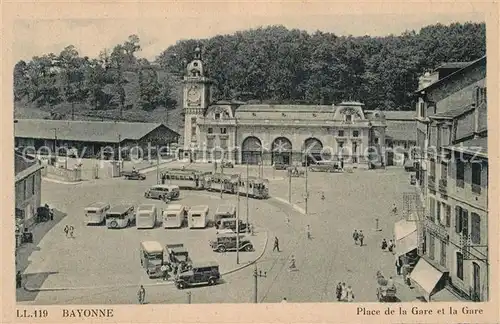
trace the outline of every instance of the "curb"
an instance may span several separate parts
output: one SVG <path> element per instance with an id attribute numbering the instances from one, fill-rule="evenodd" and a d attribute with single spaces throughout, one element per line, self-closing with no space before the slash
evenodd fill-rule
<path id="1" fill-rule="evenodd" d="M 156 170 L 157 166 L 155 164 L 154 166 L 150 166 L 139 169 L 136 170 L 139 172 L 148 173 Z M 162 166 L 172 162 L 177 161 L 176 159 L 168 159 L 170 160 L 166 160 L 158 165 L 161 169 Z"/>
<path id="2" fill-rule="evenodd" d="M 23 284 L 23 289 L 29 292 L 52 291 L 57 291 L 80 290 L 103 289 L 110 289 L 119 287 L 122 288 L 126 288 L 137 287 L 137 284 L 127 284 L 118 286 L 114 285 L 110 286 L 102 286 L 80 287 L 68 287 L 36 288 L 31 288 Z M 251 265 L 256 263 L 260 259 L 261 259 L 265 252 L 268 244 L 268 231 L 265 231 L 265 242 L 264 247 L 261 252 L 259 256 L 255 259 L 245 264 L 238 267 L 225 272 L 221 273 L 221 276 L 225 276 L 243 269 Z M 166 281 L 168 282 L 153 283 L 141 284 L 145 287 L 166 286 L 172 285 L 175 283 L 172 281 Z"/>
<path id="3" fill-rule="evenodd" d="M 272 199 L 279 202 L 287 205 L 292 207 L 295 210 L 300 213 L 304 215 L 306 214 L 304 209 L 295 204 L 291 204 L 286 200 L 282 198 L 278 197 L 272 197 L 269 199 Z"/>
<path id="4" fill-rule="evenodd" d="M 75 185 L 84 183 L 84 181 L 79 181 L 71 182 L 65 181 L 54 179 L 47 177 L 42 177 L 42 181 L 43 180 L 50 182 L 61 184 L 70 185 Z"/>

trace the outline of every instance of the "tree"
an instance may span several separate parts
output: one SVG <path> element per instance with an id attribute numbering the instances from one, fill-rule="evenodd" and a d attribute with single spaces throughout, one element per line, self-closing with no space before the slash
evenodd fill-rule
<path id="1" fill-rule="evenodd" d="M 30 100 L 29 82 L 30 82 L 28 74 L 28 66 L 25 61 L 21 60 L 22 61 L 17 62 L 14 68 L 13 78 L 14 82 L 14 88 L 13 86 L 14 94 L 14 101 L 18 101 L 22 99 L 26 96 L 28 96 L 28 100 Z"/>
<path id="2" fill-rule="evenodd" d="M 84 85 L 85 77 L 85 65 L 88 64 L 88 59 L 79 57 L 78 52 L 74 46 L 70 45 L 65 48 L 59 55 L 59 65 L 62 69 L 61 73 L 62 81 L 62 91 L 65 101 L 71 104 L 71 116 L 74 121 L 75 114 L 75 104 L 84 102 L 87 96 L 87 90 Z"/>

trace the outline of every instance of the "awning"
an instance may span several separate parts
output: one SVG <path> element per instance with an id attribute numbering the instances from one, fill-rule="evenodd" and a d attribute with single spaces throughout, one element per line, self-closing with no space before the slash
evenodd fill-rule
<path id="1" fill-rule="evenodd" d="M 423 258 L 420 258 L 417 264 L 409 276 L 412 282 L 418 285 L 424 292 L 424 296 L 427 301 L 429 301 L 430 297 L 433 293 L 436 286 L 444 274 L 433 266 Z"/>
<path id="2" fill-rule="evenodd" d="M 395 223 L 394 231 L 395 237 L 395 244 L 396 246 L 395 251 L 397 256 L 403 255 L 417 248 L 418 244 L 417 227 L 415 222 L 410 221 L 402 220 Z"/>

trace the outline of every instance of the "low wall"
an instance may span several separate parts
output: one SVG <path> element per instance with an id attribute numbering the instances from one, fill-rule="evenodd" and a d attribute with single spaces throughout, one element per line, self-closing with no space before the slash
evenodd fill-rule
<path id="1" fill-rule="evenodd" d="M 80 169 L 76 169 L 70 170 L 62 168 L 57 168 L 53 166 L 49 165 L 45 165 L 43 170 L 42 173 L 43 176 L 49 176 L 53 175 L 65 181 L 72 182 L 81 181 L 82 179 L 81 174 L 81 170 Z"/>

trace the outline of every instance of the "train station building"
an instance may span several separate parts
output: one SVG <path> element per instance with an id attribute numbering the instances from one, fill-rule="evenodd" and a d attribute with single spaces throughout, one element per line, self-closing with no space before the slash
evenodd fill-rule
<path id="1" fill-rule="evenodd" d="M 249 104 L 239 101 L 224 101 L 212 102 L 210 93 L 211 81 L 207 76 L 198 49 L 195 58 L 187 67 L 187 74 L 184 78 L 184 89 L 183 106 L 185 121 L 181 158 L 207 162 L 215 160 L 225 159 L 243 164 L 258 164 L 271 165 L 276 163 L 291 164 L 298 164 L 320 160 L 342 160 L 360 167 L 367 167 L 371 164 L 387 164 L 386 144 L 399 144 L 403 140 L 408 146 L 413 145 L 415 134 L 414 112 L 400 115 L 403 120 L 403 132 L 392 132 L 397 136 L 387 137 L 388 124 L 385 112 L 379 111 L 366 111 L 362 102 L 348 101 L 330 105 L 291 105 Z"/>

